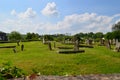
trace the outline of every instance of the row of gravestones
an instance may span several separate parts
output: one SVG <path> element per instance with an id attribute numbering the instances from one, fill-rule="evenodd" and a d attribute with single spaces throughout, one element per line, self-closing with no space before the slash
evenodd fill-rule
<path id="1" fill-rule="evenodd" d="M 119 43 L 118 39 L 108 40 L 106 40 L 103 38 L 100 39 L 100 44 L 101 46 L 105 46 L 109 49 L 111 49 L 111 45 L 115 45 L 114 51 L 115 51 L 119 52 L 120 50 L 120 41 Z M 69 43 L 69 42 L 74 44 L 74 51 L 78 51 L 79 49 L 79 42 L 81 42 L 77 40 L 73 42 L 72 42 L 68 40 L 65 42 Z M 85 42 L 86 45 L 90 45 L 94 44 L 94 40 L 90 39 L 86 39 Z M 52 44 L 48 41 L 44 41 L 46 40 L 43 38 L 43 42 L 44 44 L 48 44 L 49 45 L 49 49 L 52 50 L 51 45 Z M 55 42 L 54 45 L 55 47 Z"/>
<path id="2" fill-rule="evenodd" d="M 100 45 L 106 46 L 108 49 L 112 49 L 111 46 L 111 45 L 115 45 L 114 51 L 119 52 L 120 50 L 120 41 L 119 43 L 118 39 L 109 40 L 101 39 L 100 41 Z"/>
<path id="3" fill-rule="evenodd" d="M 76 40 L 74 43 L 74 47 L 73 51 L 79 51 L 79 40 Z M 49 50 L 52 50 L 51 43 L 50 41 L 45 41 L 44 37 L 43 40 L 43 44 L 48 44 Z M 56 48 L 56 43 L 54 41 L 54 48 Z"/>
<path id="4" fill-rule="evenodd" d="M 109 40 L 105 40 L 103 37 L 100 41 L 100 45 L 106 46 L 108 49 L 111 49 L 111 45 L 115 45 L 114 51 L 119 52 L 120 52 L 120 41 L 119 43 L 118 39 Z M 94 44 L 94 41 L 91 39 L 86 39 L 85 41 L 86 45 L 90 45 Z"/>
<path id="5" fill-rule="evenodd" d="M 90 45 L 94 44 L 94 41 L 91 39 L 86 39 L 85 42 L 86 45 Z M 69 40 L 64 40 L 63 43 L 66 44 L 70 44 L 74 45 L 75 41 L 72 41 L 68 39 Z"/>

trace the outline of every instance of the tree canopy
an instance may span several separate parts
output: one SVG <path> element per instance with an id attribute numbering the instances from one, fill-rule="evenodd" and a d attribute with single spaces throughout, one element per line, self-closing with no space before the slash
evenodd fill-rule
<path id="1" fill-rule="evenodd" d="M 113 23 L 112 30 L 113 31 L 120 31 L 120 20 L 118 23 L 114 24 Z"/>
<path id="2" fill-rule="evenodd" d="M 30 32 L 26 34 L 26 39 L 29 40 L 38 40 L 39 38 L 39 34 L 35 33 L 30 33 Z"/>
<path id="3" fill-rule="evenodd" d="M 16 31 L 12 31 L 8 36 L 10 41 L 15 41 L 23 39 L 22 38 L 21 34 L 20 33 Z"/>

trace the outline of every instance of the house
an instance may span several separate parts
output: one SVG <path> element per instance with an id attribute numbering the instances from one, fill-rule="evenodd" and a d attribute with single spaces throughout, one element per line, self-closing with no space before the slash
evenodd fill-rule
<path id="1" fill-rule="evenodd" d="M 7 41 L 8 40 L 7 37 L 6 33 L 0 31 L 0 41 Z"/>

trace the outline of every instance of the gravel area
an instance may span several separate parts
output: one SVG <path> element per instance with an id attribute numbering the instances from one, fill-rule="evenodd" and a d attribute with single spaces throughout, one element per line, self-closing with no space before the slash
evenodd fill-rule
<path id="1" fill-rule="evenodd" d="M 30 78 L 30 77 L 23 78 L 15 79 L 8 79 L 10 80 L 120 80 L 120 74 L 102 74 L 96 75 L 92 74 L 90 75 L 86 75 L 72 76 L 51 76 L 53 75 L 45 76 L 35 76 L 33 75 L 31 79 Z"/>

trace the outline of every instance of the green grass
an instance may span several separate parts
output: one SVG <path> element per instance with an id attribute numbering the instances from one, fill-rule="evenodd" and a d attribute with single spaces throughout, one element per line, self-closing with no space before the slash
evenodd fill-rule
<path id="1" fill-rule="evenodd" d="M 53 49 L 52 51 L 49 50 L 47 45 L 45 45 L 38 41 L 34 41 L 36 42 L 22 42 L 19 44 L 24 44 L 25 48 L 25 50 L 23 51 L 20 50 L 20 46 L 17 46 L 17 53 L 13 53 L 12 49 L 10 48 L 9 50 L 8 48 L 0 49 L 0 65 L 5 62 L 10 61 L 16 66 L 23 69 L 24 70 L 29 74 L 32 73 L 32 69 L 36 69 L 38 71 L 43 75 L 67 75 L 65 74 L 72 75 L 89 74 L 99 74 L 116 73 L 120 73 L 120 52 L 118 53 L 108 49 L 105 47 L 100 46 L 96 46 L 93 48 L 81 48 L 85 50 L 85 53 L 75 54 L 59 54 L 57 53 L 57 49 Z M 0 46 L 13 45 L 18 45 L 15 43 L 8 43 L 4 44 L 0 44 Z M 57 47 L 58 46 L 64 45 L 57 43 Z"/>

